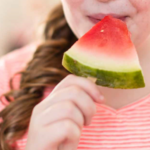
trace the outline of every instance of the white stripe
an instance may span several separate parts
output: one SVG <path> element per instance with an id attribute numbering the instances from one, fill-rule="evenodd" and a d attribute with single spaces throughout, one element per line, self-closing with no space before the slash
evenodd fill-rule
<path id="1" fill-rule="evenodd" d="M 115 132 L 117 130 L 112 130 L 114 131 L 113 133 L 111 129 L 110 128 L 111 131 L 110 131 L 107 129 L 97 129 L 104 132 L 98 132 L 100 133 L 96 132 L 98 133 L 94 132 L 82 131 L 82 134 L 85 135 L 97 135 L 102 136 L 107 135 L 111 136 L 109 135 L 114 136 L 116 136 L 123 135 L 121 136 L 125 135 L 129 135 L 136 134 L 134 135 L 138 134 L 142 134 L 141 136 L 142 138 L 143 134 L 149 135 L 150 135 L 150 131 L 146 130 L 148 131 L 139 131 L 141 130 L 137 131 L 139 130 L 125 131 L 121 131 L 120 129 L 120 132 Z"/>
<path id="2" fill-rule="evenodd" d="M 131 147 L 137 147 L 141 146 L 141 147 L 145 146 L 149 146 L 150 149 L 150 143 L 143 143 L 145 144 L 141 143 L 134 143 L 136 144 L 132 143 L 131 144 L 127 143 L 129 144 L 125 144 L 121 145 L 123 144 L 117 145 L 107 145 L 109 144 L 105 145 L 93 145 L 83 144 L 79 144 L 79 146 L 87 146 L 89 148 L 114 148 L 121 147 L 119 148 L 128 147 L 126 148 Z M 143 149 L 142 148 L 142 150 L 143 150 Z"/>
<path id="3" fill-rule="evenodd" d="M 122 113 L 123 114 L 122 115 L 132 114 L 130 115 L 140 113 L 144 114 L 145 113 L 150 112 L 150 106 L 149 109 L 147 108 L 142 107 L 144 108 L 140 110 L 129 111 L 127 112 Z M 103 114 L 101 113 L 108 114 L 108 111 L 107 113 L 105 112 L 106 113 L 99 111 L 98 112 L 97 110 L 96 115 L 99 114 Z M 119 115 L 122 114 L 121 113 L 120 113 L 116 114 L 118 113 L 114 114 L 113 116 L 120 114 Z"/>
<path id="4" fill-rule="evenodd" d="M 140 123 L 142 119 L 144 122 L 144 120 L 148 122 L 150 122 L 150 116 L 145 117 L 144 115 L 143 117 L 141 116 L 143 118 L 138 117 L 134 117 L 134 116 L 129 118 L 125 117 L 121 117 L 119 116 L 115 118 L 113 118 L 109 117 L 111 118 L 106 117 L 102 118 L 97 118 L 99 117 L 95 118 L 93 116 L 92 120 L 95 121 L 103 121 L 101 122 L 107 121 L 114 122 L 115 120 L 115 122 L 120 120 L 120 119 L 130 122 L 136 121 L 140 121 Z"/>
<path id="5" fill-rule="evenodd" d="M 142 142 L 143 144 L 147 142 L 149 142 L 150 145 L 150 139 L 146 139 L 140 140 L 142 139 L 137 139 L 123 140 L 118 140 L 118 138 L 115 142 L 115 140 L 113 141 L 109 141 L 105 140 L 105 142 L 102 138 L 102 140 L 98 139 L 99 141 L 100 142 L 96 141 L 91 141 L 81 140 L 81 142 L 87 142 L 88 143 L 89 142 L 93 144 L 103 144 L 107 143 L 112 144 L 118 144 L 116 145 L 121 144 L 126 144 L 131 142 L 134 143 L 138 143 Z"/>
<path id="6" fill-rule="evenodd" d="M 133 118 L 132 120 L 125 118 L 121 119 L 125 121 L 129 121 L 132 122 L 130 121 L 135 122 L 135 124 L 140 121 L 141 122 L 150 122 L 150 118 Z M 110 122 L 114 122 L 118 121 L 118 120 L 110 118 L 104 119 L 94 118 L 93 117 L 92 122 L 97 122 L 97 121 L 101 123 L 109 122 L 112 123 Z M 119 117 L 119 119 L 120 119 L 120 118 Z"/>
<path id="7" fill-rule="evenodd" d="M 90 123 L 91 126 L 95 125 L 104 126 L 116 126 L 117 125 L 118 126 L 119 125 L 120 129 L 121 127 L 126 125 L 127 126 L 132 126 L 130 127 L 134 126 L 138 126 L 136 125 L 140 126 L 140 125 L 144 126 L 148 125 L 146 126 L 150 126 L 150 122 L 135 122 L 137 123 L 133 122 L 126 122 L 122 119 L 120 119 L 114 122 L 117 122 L 115 123 L 108 122 L 104 121 L 106 122 L 105 125 L 103 121 L 103 123 L 100 121 L 92 121 L 91 125 Z"/>
<path id="8" fill-rule="evenodd" d="M 112 133 L 109 133 L 109 135 L 105 135 L 105 137 L 103 133 L 103 137 L 100 133 L 99 136 L 94 136 L 94 133 L 92 137 L 88 136 L 84 136 L 84 134 L 80 137 L 85 139 L 85 140 L 83 140 L 81 141 L 86 141 L 87 138 L 88 139 L 98 140 L 96 139 L 100 140 L 123 140 L 134 139 L 138 139 L 145 140 L 145 138 L 150 139 L 150 135 L 148 133 L 147 135 L 143 134 L 143 135 L 140 134 L 136 135 L 138 134 L 133 135 L 135 134 L 131 135 L 133 134 L 127 135 L 122 135 L 124 136 L 117 135 L 113 135 L 112 137 Z"/>
<path id="9" fill-rule="evenodd" d="M 145 127 L 137 126 L 130 127 L 128 126 L 122 127 L 120 128 L 116 126 L 116 128 L 112 127 L 113 128 L 104 127 L 106 128 L 102 127 L 104 128 L 98 128 L 96 129 L 100 131 L 109 130 L 115 130 L 113 131 L 120 130 L 120 131 L 127 130 L 136 130 L 134 131 L 139 130 L 147 130 L 145 129 L 150 130 L 150 126 L 143 126 Z M 90 127 L 94 127 L 93 129 L 95 129 L 95 127 L 101 127 L 100 126 L 99 124 L 95 124 L 93 125 L 88 126 Z M 88 127 L 85 127 L 86 130 Z M 107 126 L 107 125 L 106 124 L 106 126 Z M 90 128 L 89 127 L 89 129 L 90 129 Z"/>
<path id="10" fill-rule="evenodd" d="M 146 118 L 150 117 L 150 111 L 149 113 L 141 114 L 143 113 L 138 113 L 130 115 L 124 115 L 125 118 L 128 119 L 135 117 L 138 118 L 143 118 L 141 117 L 145 118 L 148 117 Z M 109 117 L 109 115 L 105 115 L 105 116 L 101 114 L 97 114 L 92 118 L 96 118 L 94 117 L 101 119 L 105 119 L 110 118 L 108 119 L 113 118 L 114 118 L 114 119 L 118 117 L 119 116 L 124 116 L 120 114 L 115 116 L 115 117 L 110 115 Z"/>
<path id="11" fill-rule="evenodd" d="M 19 142 L 27 142 L 27 139 L 25 137 L 24 139 L 18 140 L 16 141 Z"/>
<path id="12" fill-rule="evenodd" d="M 129 149 L 124 148 L 114 149 L 117 150 L 150 150 L 149 146 L 148 148 L 144 147 L 145 148 L 140 149 L 142 148 L 127 148 Z M 87 150 L 87 148 L 79 148 L 76 150 Z M 96 149 L 97 150 L 101 150 L 103 149 Z M 108 150 L 113 150 L 111 149 L 107 149 Z M 105 150 L 106 150 L 106 147 L 105 149 L 102 150 Z M 93 150 L 93 149 L 92 148 L 92 150 Z"/>

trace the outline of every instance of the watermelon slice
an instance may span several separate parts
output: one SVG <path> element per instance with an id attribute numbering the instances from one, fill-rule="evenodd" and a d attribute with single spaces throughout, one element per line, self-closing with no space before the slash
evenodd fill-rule
<path id="1" fill-rule="evenodd" d="M 67 70 L 76 75 L 84 77 L 92 77 L 96 78 L 96 84 L 99 85 L 114 88 L 128 89 L 145 87 L 144 79 L 136 50 L 130 38 L 130 34 L 125 23 L 119 19 L 114 18 L 110 16 L 106 16 L 104 19 L 99 22 L 93 27 L 74 44 L 69 50 L 64 53 L 62 64 Z"/>

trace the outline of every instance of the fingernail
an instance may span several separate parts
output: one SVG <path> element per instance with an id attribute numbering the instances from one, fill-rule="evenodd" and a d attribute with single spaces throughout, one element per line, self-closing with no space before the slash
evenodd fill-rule
<path id="1" fill-rule="evenodd" d="M 103 101 L 104 100 L 104 96 L 102 95 L 101 94 L 99 98 L 101 98 L 99 99 Z"/>

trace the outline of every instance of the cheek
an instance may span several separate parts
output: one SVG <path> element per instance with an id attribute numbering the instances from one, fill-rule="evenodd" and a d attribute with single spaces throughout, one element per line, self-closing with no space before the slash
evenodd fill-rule
<path id="1" fill-rule="evenodd" d="M 133 15 L 133 18 L 129 21 L 129 25 L 130 29 L 131 30 L 133 35 L 133 39 L 136 45 L 140 44 L 145 41 L 150 34 L 150 13 L 147 13 L 147 11 L 141 11 L 140 13 L 140 10 L 137 14 L 136 13 L 134 17 Z"/>
<path id="2" fill-rule="evenodd" d="M 136 10 L 136 13 L 132 15 L 130 19 L 128 21 L 128 25 L 129 29 L 132 34 L 132 38 L 135 45 L 138 45 L 143 43 L 147 38 L 150 34 L 150 0 L 130 0 L 130 1 L 132 5 Z"/>
<path id="3" fill-rule="evenodd" d="M 135 16 L 134 17 L 134 21 L 138 23 L 137 24 L 139 27 L 139 29 L 144 30 L 148 29 L 146 30 L 149 31 L 150 25 L 150 0 L 139 0 L 141 1 L 137 0 L 129 0 L 131 1 L 133 6 L 135 7 L 137 11 Z"/>
<path id="4" fill-rule="evenodd" d="M 135 8 L 140 11 L 149 10 L 150 8 L 150 0 L 130 0 L 130 1 Z"/>
<path id="5" fill-rule="evenodd" d="M 66 20 L 67 20 L 67 22 L 71 29 L 78 38 L 79 38 L 83 31 L 84 31 L 83 28 L 83 23 L 84 17 L 83 13 L 81 9 L 81 7 L 85 0 L 61 0 L 62 2 L 64 12 Z"/>

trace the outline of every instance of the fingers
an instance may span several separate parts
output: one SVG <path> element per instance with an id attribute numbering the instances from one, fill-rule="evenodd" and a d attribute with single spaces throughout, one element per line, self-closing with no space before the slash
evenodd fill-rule
<path id="1" fill-rule="evenodd" d="M 77 125 L 75 123 L 68 119 L 64 120 L 62 120 L 54 123 L 49 126 L 48 126 L 41 128 L 37 128 L 33 130 L 31 133 L 29 129 L 29 133 L 28 138 L 26 146 L 26 150 L 58 150 L 59 145 L 63 144 L 65 145 L 69 143 L 70 144 L 66 146 L 62 146 L 65 147 L 60 149 L 63 150 L 76 150 L 81 133 L 81 131 Z"/>
<path id="2" fill-rule="evenodd" d="M 82 128 L 84 123 L 84 119 L 81 111 L 70 101 L 63 101 L 65 102 L 60 102 L 55 104 L 48 108 L 44 111 L 38 116 L 38 119 L 37 119 L 35 124 L 37 124 L 37 123 L 41 125 L 42 126 L 47 126 L 57 121 L 63 120 L 65 119 L 69 119 L 73 121 L 73 122 L 77 124 L 77 125 L 80 129 Z"/>
<path id="3" fill-rule="evenodd" d="M 54 141 L 57 141 L 57 143 L 55 142 L 51 142 L 54 143 L 54 147 L 52 143 L 51 145 L 53 146 L 54 149 L 57 144 L 58 146 L 58 150 L 76 150 L 80 139 L 81 133 L 81 129 L 80 129 L 70 120 L 65 120 L 62 122 L 58 122 L 52 126 L 50 128 L 51 131 L 56 131 L 56 129 L 56 128 L 58 129 L 59 128 L 60 130 L 57 130 L 58 131 L 53 138 Z M 60 129 L 64 129 L 62 130 Z"/>
<path id="4" fill-rule="evenodd" d="M 101 96 L 102 98 L 102 94 L 97 87 L 97 85 L 91 81 L 83 77 L 76 76 L 71 74 L 72 75 L 67 76 L 64 80 L 62 80 L 61 84 L 58 84 L 54 89 L 52 92 L 53 93 L 57 92 L 58 90 L 62 89 L 71 85 L 75 85 L 78 86 L 86 92 L 92 97 L 95 102 L 100 102 L 102 101 Z"/>
<path id="5" fill-rule="evenodd" d="M 53 105 L 59 102 L 70 101 L 82 112 L 84 119 L 84 124 L 88 126 L 91 121 L 92 116 L 93 117 L 96 112 L 96 106 L 91 97 L 86 93 L 78 87 L 74 86 L 70 86 L 57 92 L 58 93 L 53 94 L 51 98 L 50 99 L 48 98 L 43 101 L 39 106 L 37 105 L 35 109 L 37 109 L 38 110 L 34 113 L 38 113 L 38 111 L 43 111 L 47 109 Z M 63 105 L 62 106 L 63 108 Z"/>

